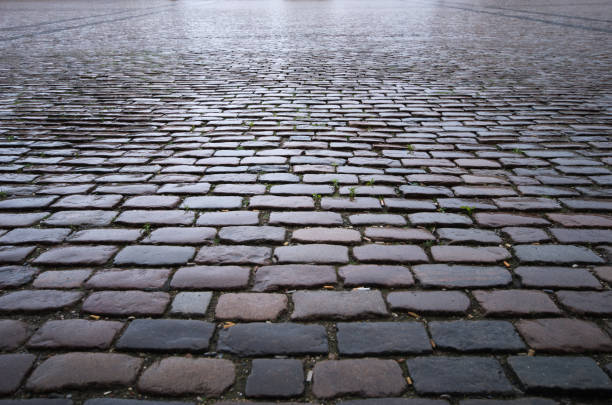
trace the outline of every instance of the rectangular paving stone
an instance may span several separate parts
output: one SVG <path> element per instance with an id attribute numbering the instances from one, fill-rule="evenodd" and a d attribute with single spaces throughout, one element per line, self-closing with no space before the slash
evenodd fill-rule
<path id="1" fill-rule="evenodd" d="M 69 353 L 55 355 L 47 359 L 34 370 L 27 382 L 26 389 L 35 392 L 49 392 L 67 389 L 105 388 L 127 386 L 133 383 L 142 364 L 143 360 L 135 357 L 122 354 L 108 353 Z"/>
<path id="2" fill-rule="evenodd" d="M 161 225 L 191 225 L 194 221 L 195 213 L 182 210 L 128 210 L 123 212 L 115 219 L 115 223 L 119 224 L 134 225 L 150 224 Z"/>
<path id="3" fill-rule="evenodd" d="M 389 245 L 369 244 L 353 248 L 353 254 L 357 260 L 367 263 L 376 262 L 385 263 L 383 262 L 402 263 L 419 263 L 428 262 L 429 260 L 423 249 L 421 247 L 413 245 Z"/>
<path id="4" fill-rule="evenodd" d="M 215 311 L 215 318 L 222 320 L 255 321 L 275 320 L 283 312 L 287 309 L 288 301 L 287 297 L 283 294 L 257 293 L 225 293 L 220 296 L 217 303 Z"/>
<path id="5" fill-rule="evenodd" d="M 602 394 L 612 391 L 612 380 L 601 370 L 593 359 L 586 357 L 579 357 L 565 356 L 561 357 L 549 356 L 518 356 L 508 358 L 508 363 L 520 381 L 525 390 L 529 393 L 536 392 L 594 392 Z"/>
<path id="6" fill-rule="evenodd" d="M 251 371 L 246 381 L 245 393 L 247 397 L 260 398 L 289 398 L 299 396 L 304 392 L 304 376 L 303 365 L 300 360 L 292 359 L 255 359 L 252 363 Z"/>
<path id="7" fill-rule="evenodd" d="M 228 226 L 220 228 L 218 236 L 221 241 L 233 243 L 264 243 L 268 242 L 273 243 L 283 242 L 285 239 L 285 228 L 270 226 Z"/>
<path id="8" fill-rule="evenodd" d="M 272 249 L 266 247 L 242 245 L 216 245 L 208 247 L 201 247 L 194 259 L 196 263 L 215 264 L 270 264 L 272 255 Z"/>
<path id="9" fill-rule="evenodd" d="M 205 212 L 200 214 L 196 223 L 199 226 L 224 226 L 247 225 L 254 225 L 258 224 L 258 212 L 248 211 L 230 211 L 228 212 Z"/>
<path id="10" fill-rule="evenodd" d="M 28 313 L 43 312 L 50 312 L 74 305 L 81 299 L 83 293 L 76 291 L 44 290 L 20 290 L 18 291 L 10 292 L 0 296 L 0 312 L 24 312 Z"/>
<path id="11" fill-rule="evenodd" d="M 27 257 L 34 252 L 35 248 L 34 246 L 14 246 L 8 245 L 6 246 L 0 246 L 0 263 L 5 264 L 13 263 L 17 263 L 21 264 L 25 262 Z"/>
<path id="12" fill-rule="evenodd" d="M 277 247 L 274 251 L 274 258 L 280 263 L 320 263 L 324 264 L 331 263 L 348 263 L 348 248 L 344 246 L 324 244 L 309 244 L 307 245 L 301 245 Z"/>
<path id="13" fill-rule="evenodd" d="M 339 213 L 329 212 L 313 212 L 287 211 L 285 212 L 271 212 L 269 220 L 269 224 L 276 225 L 342 225 L 343 221 L 341 216 Z"/>
<path id="14" fill-rule="evenodd" d="M 200 196 L 196 197 L 186 197 L 180 207 L 182 208 L 197 209 L 237 209 L 242 207 L 242 197 L 234 196 Z"/>
<path id="15" fill-rule="evenodd" d="M 298 291 L 292 294 L 294 306 L 294 310 L 291 316 L 291 320 L 328 319 L 348 319 L 361 318 L 363 319 L 384 316 L 389 314 L 380 291 Z"/>
<path id="16" fill-rule="evenodd" d="M 375 397 L 392 396 L 399 395 L 407 387 L 401 369 L 396 361 L 392 360 L 370 359 L 352 359 L 350 360 L 329 360 L 317 362 L 313 370 L 313 394 L 318 398 L 327 399 L 342 396 Z"/>
<path id="17" fill-rule="evenodd" d="M 205 315 L 212 298 L 212 292 L 206 291 L 201 292 L 179 292 L 173 299 L 170 311 L 171 314 L 188 315 Z"/>
<path id="18" fill-rule="evenodd" d="M 263 266 L 257 269 L 255 273 L 253 288 L 254 291 L 272 291 L 286 289 L 309 288 L 336 284 L 337 279 L 335 270 L 333 266 L 296 264 L 294 265 L 285 265 Z"/>
<path id="19" fill-rule="evenodd" d="M 223 359 L 172 357 L 168 357 L 154 363 L 144 371 L 138 382 L 138 391 L 155 395 L 173 396 L 202 395 L 208 397 L 218 397 L 232 385 L 236 377 L 235 367 L 231 361 Z"/>
<path id="20" fill-rule="evenodd" d="M 52 248 L 44 252 L 32 262 L 38 264 L 51 265 L 55 264 L 66 265 L 96 265 L 105 264 L 119 250 L 114 246 L 64 246 L 62 247 Z"/>
<path id="21" fill-rule="evenodd" d="M 14 393 L 18 389 L 27 373 L 32 367 L 36 358 L 33 354 L 20 353 L 18 354 L 0 354 L 0 395 L 5 395 Z"/>
<path id="22" fill-rule="evenodd" d="M 106 271 L 102 270 L 95 273 L 85 284 L 86 288 L 99 289 L 140 289 L 144 290 L 151 289 L 158 289 L 164 286 L 170 274 L 170 270 L 166 269 L 143 269 L 111 270 Z"/>
<path id="23" fill-rule="evenodd" d="M 510 253 L 505 248 L 497 247 L 480 247 L 458 246 L 433 246 L 431 249 L 431 253 L 435 261 L 444 262 L 456 262 L 460 263 L 464 262 L 471 263 L 493 263 L 507 259 L 511 257 Z"/>
<path id="24" fill-rule="evenodd" d="M 468 287 L 501 286 L 510 284 L 512 280 L 510 273 L 502 267 L 494 266 L 475 266 L 457 265 L 431 264 L 429 265 L 418 265 L 413 267 L 413 271 L 416 277 L 424 287 L 436 287 L 459 288 Z"/>
<path id="25" fill-rule="evenodd" d="M 338 350 L 341 355 L 385 355 L 407 353 L 430 353 L 432 348 L 424 326 L 419 322 L 411 321 L 403 322 L 369 322 L 337 323 L 337 332 Z"/>
<path id="26" fill-rule="evenodd" d="M 470 306 L 470 301 L 468 297 L 465 293 L 457 291 L 402 291 L 400 292 L 392 292 L 387 295 L 387 301 L 392 311 L 405 311 L 414 312 L 418 314 L 430 314 L 442 313 L 457 314 L 466 313 Z"/>
<path id="27" fill-rule="evenodd" d="M 483 308 L 486 316 L 507 316 L 544 314 L 555 315 L 561 312 L 559 309 L 546 293 L 535 290 L 494 290 L 490 291 L 478 290 L 473 292 L 474 297 Z"/>
<path id="28" fill-rule="evenodd" d="M 106 226 L 110 224 L 117 214 L 117 211 L 93 210 L 74 210 L 72 211 L 62 211 L 56 212 L 43 221 L 44 224 L 54 226 Z"/>
<path id="29" fill-rule="evenodd" d="M 111 243 L 134 242 L 142 236 L 142 232 L 137 229 L 104 228 L 100 228 L 98 229 L 88 229 L 74 232 L 66 239 L 72 243 Z"/>
<path id="30" fill-rule="evenodd" d="M 11 245 L 27 243 L 38 243 L 45 244 L 60 243 L 70 234 L 71 230 L 67 228 L 54 228 L 50 229 L 30 228 L 18 228 L 10 231 L 0 237 L 0 244 L 7 244 Z"/>
<path id="31" fill-rule="evenodd" d="M 28 331 L 28 324 L 22 321 L 7 319 L 2 319 L 0 322 L 0 350 L 5 351 L 11 351 L 17 348 L 27 339 L 31 332 Z"/>
<path id="32" fill-rule="evenodd" d="M 435 321 L 429 322 L 429 329 L 432 337 L 438 349 L 463 352 L 489 351 L 498 352 L 517 352 L 525 349 L 525 345 L 510 322 L 504 321 L 491 321 L 477 320 L 473 321 L 463 320 L 458 320 L 454 321 Z"/>
<path id="33" fill-rule="evenodd" d="M 8 287 L 18 287 L 26 284 L 30 282 L 37 273 L 38 269 L 32 267 L 26 266 L 21 266 L 16 265 L 12 266 L 4 266 L 0 267 L 0 288 L 4 289 Z"/>
<path id="34" fill-rule="evenodd" d="M 136 319 L 131 322 L 116 343 L 117 348 L 123 350 L 154 351 L 169 351 L 174 352 L 179 351 L 200 352 L 204 352 L 208 350 L 209 344 L 215 329 L 215 325 L 211 323 L 195 320 L 163 319 Z"/>
<path id="35" fill-rule="evenodd" d="M 414 285 L 414 279 L 409 269 L 403 266 L 385 265 L 347 265 L 339 268 L 338 273 L 343 280 L 345 286 L 349 287 L 354 286 L 362 286 L 366 285 L 390 287 L 393 288 L 402 287 L 406 287 Z"/>
<path id="36" fill-rule="evenodd" d="M 604 291 L 600 292 L 590 291 L 558 291 L 556 295 L 560 303 L 571 311 L 579 314 L 602 315 L 608 315 L 612 314 L 612 291 Z"/>
<path id="37" fill-rule="evenodd" d="M 249 198 L 249 208 L 255 208 L 280 209 L 314 209 L 314 200 L 309 196 L 291 196 L 260 195 Z"/>
<path id="38" fill-rule="evenodd" d="M 514 270 L 515 274 L 520 278 L 522 285 L 529 287 L 542 288 L 555 288 L 580 289 L 584 288 L 597 289 L 602 288 L 600 283 L 587 269 L 568 267 L 544 266 L 520 266 Z"/>
<path id="39" fill-rule="evenodd" d="M 329 352 L 327 334 L 323 325 L 307 325 L 292 323 L 255 323 L 239 324 L 220 330 L 217 351 L 229 353 L 240 356 L 298 355 L 308 355 L 325 354 Z"/>
<path id="40" fill-rule="evenodd" d="M 143 245 L 125 246 L 116 256 L 113 262 L 117 265 L 147 265 L 156 266 L 184 264 L 191 260 L 195 253 L 195 248 L 186 246 Z"/>
<path id="41" fill-rule="evenodd" d="M 159 244 L 185 244 L 190 245 L 205 244 L 209 244 L 213 242 L 217 232 L 215 228 L 207 227 L 165 227 L 161 228 L 158 228 L 152 231 L 149 236 L 148 236 L 141 241 L 144 243 Z"/>
<path id="42" fill-rule="evenodd" d="M 224 290 L 245 288 L 248 284 L 251 270 L 247 267 L 233 266 L 192 266 L 190 267 L 181 267 L 175 273 L 170 284 L 172 288 L 181 289 L 220 289 Z"/>
<path id="43" fill-rule="evenodd" d="M 463 395 L 476 394 L 510 394 L 516 391 L 506 377 L 504 372 L 498 361 L 493 358 L 467 356 L 463 357 L 419 357 L 405 361 L 414 384 L 415 389 L 418 394 L 430 394 L 434 395 L 445 394 L 459 394 Z"/>
<path id="44" fill-rule="evenodd" d="M 84 301 L 82 309 L 84 312 L 99 315 L 119 316 L 126 315 L 160 315 L 164 313 L 170 298 L 168 293 L 162 292 L 146 292 L 133 290 L 135 291 L 108 291 L 94 292 Z"/>
<path id="45" fill-rule="evenodd" d="M 575 319 L 559 318 L 561 319 L 549 319 L 521 320 L 515 325 L 530 347 L 538 351 L 555 352 L 578 353 L 590 351 L 607 352 L 612 351 L 612 339 L 608 336 L 595 324 L 591 322 Z"/>
<path id="46" fill-rule="evenodd" d="M 585 247 L 569 245 L 518 245 L 514 247 L 515 254 L 520 262 L 531 263 L 535 263 L 539 262 L 544 263 L 563 264 L 567 263 L 571 264 L 576 263 L 601 263 L 605 262 L 591 250 Z"/>
<path id="47" fill-rule="evenodd" d="M 67 320 L 51 320 L 44 323 L 30 339 L 27 344 L 28 348 L 49 349 L 63 348 L 68 349 L 106 349 L 110 347 L 112 341 L 116 335 L 123 327 L 123 323 L 114 321 L 92 321 L 81 319 L 71 319 Z"/>
<path id="48" fill-rule="evenodd" d="M 17 214 L 9 213 L 0 213 L 0 227 L 5 228 L 21 227 L 32 226 L 38 224 L 43 218 L 47 217 L 51 213 L 47 212 L 40 212 L 36 213 L 21 213 Z"/>

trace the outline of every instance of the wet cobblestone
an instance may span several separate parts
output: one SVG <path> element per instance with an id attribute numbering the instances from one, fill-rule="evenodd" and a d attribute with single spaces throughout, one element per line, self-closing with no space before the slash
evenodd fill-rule
<path id="1" fill-rule="evenodd" d="M 0 405 L 154 405 L 307 403 L 369 405 L 532 405 L 607 404 L 612 390 L 612 146 L 611 91 L 612 7 L 608 2 L 398 1 L 284 1 L 190 0 L 76 1 L 0 1 L 0 400 Z"/>

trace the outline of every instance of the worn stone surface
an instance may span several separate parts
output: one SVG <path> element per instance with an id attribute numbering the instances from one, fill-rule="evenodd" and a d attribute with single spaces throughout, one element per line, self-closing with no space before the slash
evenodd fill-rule
<path id="1" fill-rule="evenodd" d="M 278 398 L 287 398 L 299 396 L 304 392 L 304 375 L 302 362 L 300 360 L 286 359 L 255 359 L 252 363 L 251 372 L 248 376 L 245 389 L 245 393 L 247 397 L 263 398 L 267 397 Z"/>
<path id="2" fill-rule="evenodd" d="M 235 377 L 235 368 L 231 361 L 220 359 L 169 357 L 155 363 L 143 372 L 138 383 L 138 389 L 143 392 L 153 394 L 162 394 L 172 396 L 183 396 L 189 394 L 205 395 L 209 397 L 218 397 L 233 384 Z"/>
<path id="3" fill-rule="evenodd" d="M 381 316 L 385 316 L 388 312 L 382 297 L 379 291 L 353 291 L 349 292 L 343 291 L 313 291 L 311 292 L 301 291 L 293 293 L 292 297 L 294 305 L 294 310 L 291 315 L 291 319 L 298 320 L 321 319 L 337 319 L 366 318 Z"/>
<path id="4" fill-rule="evenodd" d="M 16 391 L 26 375 L 33 365 L 36 358 L 33 354 L 0 354 L 0 395 L 10 394 Z"/>
<path id="5" fill-rule="evenodd" d="M 331 398 L 348 395 L 354 395 L 368 397 L 394 396 L 400 394 L 407 387 L 398 363 L 392 360 L 368 359 L 357 359 L 353 360 L 323 361 L 316 364 L 314 370 L 313 394 L 319 398 Z"/>
<path id="6" fill-rule="evenodd" d="M 562 357 L 548 356 L 524 357 L 509 357 L 508 363 L 527 392 L 544 392 L 553 390 L 558 392 L 569 391 L 577 391 L 582 392 L 587 391 L 603 393 L 612 391 L 612 380 L 600 369 L 595 361 L 586 357 Z"/>
<path id="7" fill-rule="evenodd" d="M 419 357 L 407 360 L 407 365 L 417 393 L 422 394 L 477 394 L 510 393 L 514 391 L 513 387 L 505 376 L 504 372 L 497 360 L 492 358 L 468 356 L 464 357 Z"/>
<path id="8" fill-rule="evenodd" d="M 251 293 L 228 293 L 220 296 L 216 306 L 215 315 L 217 319 L 225 320 L 227 319 L 245 321 L 252 321 L 275 320 L 287 307 L 288 300 L 286 296 L 281 294 Z"/>
<path id="9" fill-rule="evenodd" d="M 508 1 L 496 0 L 460 2 L 354 1 L 85 1 L 3 0 L 0 5 L 0 355 L 32 353 L 37 359 L 0 405 L 97 405 L 161 405 L 175 396 L 173 405 L 218 402 L 203 390 L 222 391 L 222 403 L 315 402 L 430 405 L 482 403 L 514 405 L 605 404 L 605 388 L 579 391 L 590 384 L 570 367 L 557 367 L 573 379 L 570 389 L 528 392 L 507 361 L 509 356 L 539 357 L 558 354 L 561 364 L 576 356 L 591 359 L 610 378 L 612 222 L 612 160 L 610 2 Z M 40 394 L 25 387 L 29 375 L 48 360 L 77 351 L 94 355 L 126 353 L 143 362 L 136 377 L 155 367 L 157 379 L 139 390 L 138 378 L 122 384 L 59 384 Z M 313 372 L 321 362 L 368 359 L 396 362 L 400 369 L 398 384 L 382 393 L 386 374 L 354 370 L 328 382 L 331 397 L 317 398 L 312 387 L 323 383 Z M 192 366 L 181 368 L 182 360 L 227 360 L 235 369 L 235 384 Z M 428 360 L 451 358 L 424 378 L 405 363 L 419 357 Z M 293 383 L 282 384 L 282 377 L 303 371 Z M 272 366 L 256 369 L 254 360 L 271 361 Z M 167 358 L 181 358 L 174 366 L 159 366 Z M 273 364 L 294 364 L 284 375 Z M 80 367 L 65 366 L 77 379 Z M 488 363 L 470 362 L 476 354 Z"/>
<path id="10" fill-rule="evenodd" d="M 27 381 L 26 388 L 31 391 L 38 392 L 46 392 L 65 389 L 103 388 L 117 386 L 127 386 L 134 382 L 142 363 L 142 359 L 122 354 L 106 353 L 79 353 L 57 354 L 46 360 L 36 368 Z"/>
<path id="11" fill-rule="evenodd" d="M 384 355 L 406 353 L 428 353 L 432 351 L 431 345 L 423 324 L 416 322 L 357 322 L 353 323 L 337 323 L 337 330 L 338 350 L 341 355 Z"/>
<path id="12" fill-rule="evenodd" d="M 138 319 L 131 322 L 116 343 L 116 348 L 126 350 L 151 351 L 206 351 L 215 328 L 213 324 L 201 321 L 193 320 L 161 319 Z"/>
<path id="13" fill-rule="evenodd" d="M 218 350 L 242 356 L 292 355 L 307 354 L 325 354 L 329 351 L 326 331 L 322 325 L 307 325 L 292 323 L 249 323 L 247 324 L 240 324 L 220 331 L 219 335 Z"/>
<path id="14" fill-rule="evenodd" d="M 123 327 L 122 322 L 99 320 L 101 321 L 91 321 L 80 319 L 71 319 L 69 320 L 54 320 L 45 322 L 29 340 L 27 346 L 31 348 L 48 349 L 58 348 L 77 349 L 107 349 L 117 334 Z"/>

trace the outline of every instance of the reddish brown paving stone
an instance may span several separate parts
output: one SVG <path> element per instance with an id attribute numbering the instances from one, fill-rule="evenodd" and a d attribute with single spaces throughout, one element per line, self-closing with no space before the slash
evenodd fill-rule
<path id="1" fill-rule="evenodd" d="M 474 297 L 483 308 L 486 316 L 543 315 L 541 314 L 557 315 L 561 312 L 548 295 L 540 291 L 526 290 L 501 290 L 487 291 L 481 290 L 473 292 Z"/>
<path id="2" fill-rule="evenodd" d="M 55 355 L 47 359 L 36 368 L 27 381 L 26 389 L 35 392 L 48 392 L 66 389 L 108 388 L 118 386 L 127 386 L 134 382 L 143 360 L 132 356 L 110 353 L 68 353 Z"/>
<path id="3" fill-rule="evenodd" d="M 351 359 L 353 360 L 322 361 L 315 364 L 314 371 L 313 394 L 318 398 L 324 399 L 350 395 L 365 397 L 374 397 L 395 396 L 401 394 L 407 386 L 398 363 L 393 360 L 367 359 Z"/>
<path id="4" fill-rule="evenodd" d="M 47 271 L 39 274 L 32 284 L 35 288 L 55 288 L 60 289 L 79 288 L 88 277 L 92 274 L 92 270 L 85 269 L 81 270 L 57 270 Z"/>
<path id="5" fill-rule="evenodd" d="M 330 319 L 349 319 L 360 318 L 364 319 L 368 318 L 384 316 L 388 314 L 387 308 L 379 291 L 299 291 L 292 294 L 292 298 L 294 303 L 294 310 L 291 316 L 291 320 Z"/>
<path id="6" fill-rule="evenodd" d="M 170 274 L 170 269 L 144 269 L 114 270 L 112 269 L 108 271 L 97 271 L 85 284 L 86 288 L 101 289 L 157 289 L 163 287 L 167 280 Z"/>
<path id="7" fill-rule="evenodd" d="M 235 368 L 231 361 L 222 359 L 190 358 L 169 357 L 156 362 L 142 373 L 138 383 L 138 390 L 145 393 L 168 396 L 183 396 L 191 394 L 205 395 L 209 397 L 218 397 L 234 383 L 235 377 Z"/>
<path id="8" fill-rule="evenodd" d="M 109 315 L 113 316 L 132 315 L 163 315 L 170 299 L 168 294 L 164 292 L 146 292 L 133 290 L 135 291 L 104 291 L 92 293 L 83 303 L 83 311 L 87 313 Z"/>
<path id="9" fill-rule="evenodd" d="M 227 293 L 220 296 L 216 306 L 215 315 L 215 319 L 226 320 L 253 321 L 275 320 L 287 307 L 288 301 L 286 296 L 282 294 L 256 293 Z"/>
<path id="10" fill-rule="evenodd" d="M 560 318 L 558 319 L 545 319 L 521 320 L 515 325 L 529 346 L 538 351 L 553 352 L 576 353 L 581 353 L 591 351 L 604 352 L 608 352 L 612 351 L 612 339 L 608 336 L 595 324 L 591 322 L 575 319 Z"/>
<path id="11" fill-rule="evenodd" d="M 365 231 L 365 236 L 373 240 L 394 241 L 418 241 L 435 240 L 435 238 L 429 231 L 422 229 L 391 228 L 389 227 L 368 227 Z"/>
<path id="12" fill-rule="evenodd" d="M 595 267 L 593 270 L 596 275 L 601 279 L 604 281 L 608 282 L 612 282 L 612 266 L 598 266 L 600 267 Z"/>
<path id="13" fill-rule="evenodd" d="M 62 320 L 48 321 L 40 327 L 34 335 L 29 340 L 27 346 L 31 348 L 39 348 L 50 349 L 55 348 L 78 349 L 107 349 L 119 330 L 123 327 L 123 323 L 114 321 L 91 321 L 80 319 L 71 319 L 69 320 Z"/>
<path id="14" fill-rule="evenodd" d="M 605 227 L 609 228 L 612 227 L 612 216 L 599 215 L 577 214 L 573 213 L 569 214 L 554 213 L 556 214 L 547 214 L 548 218 L 566 227 Z"/>
<path id="15" fill-rule="evenodd" d="M 519 276 L 523 285 L 528 287 L 551 288 L 568 288 L 575 289 L 586 288 L 601 289 L 601 285 L 594 276 L 585 269 L 566 267 L 542 266 L 522 266 L 515 269 L 515 273 Z"/>

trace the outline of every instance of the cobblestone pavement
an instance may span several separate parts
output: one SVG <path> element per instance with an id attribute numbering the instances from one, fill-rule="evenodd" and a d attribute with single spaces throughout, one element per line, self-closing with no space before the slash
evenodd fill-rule
<path id="1" fill-rule="evenodd" d="M 147 405 L 128 400 L 171 401 L 181 404 L 300 402 L 352 405 L 518 405 L 607 404 L 612 392 L 612 182 L 611 95 L 612 5 L 609 1 L 524 0 L 306 1 L 76 1 L 0 0 L 0 325 L 0 405 Z"/>

